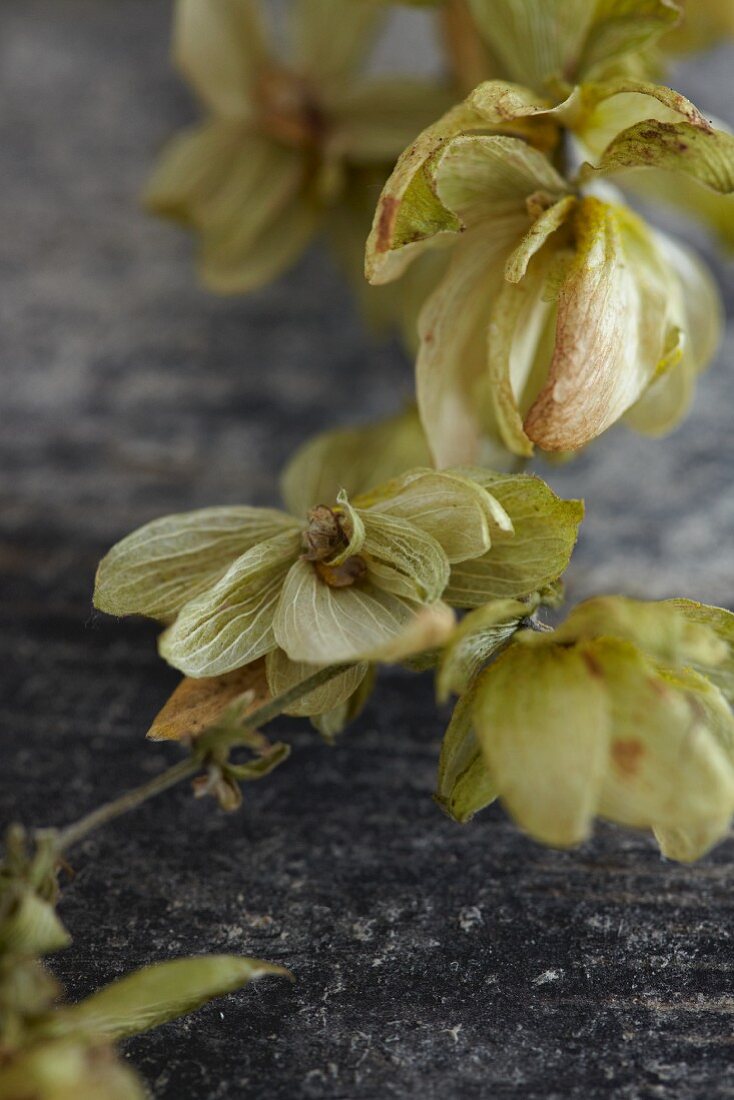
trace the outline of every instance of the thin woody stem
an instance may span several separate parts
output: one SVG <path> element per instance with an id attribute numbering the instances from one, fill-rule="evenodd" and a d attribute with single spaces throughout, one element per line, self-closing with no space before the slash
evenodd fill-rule
<path id="1" fill-rule="evenodd" d="M 488 77 L 488 58 L 469 9 L 466 0 L 448 0 L 441 9 L 440 14 L 444 45 L 456 82 L 464 94 L 468 94 L 471 90 Z"/>
<path id="2" fill-rule="evenodd" d="M 136 808 L 145 802 L 197 773 L 208 754 L 216 748 L 236 745 L 242 738 L 242 734 L 264 725 L 281 714 L 289 706 L 352 667 L 349 663 L 319 669 L 316 673 L 242 718 L 237 728 L 214 729 L 197 740 L 190 756 L 169 768 L 148 782 L 99 807 L 58 832 L 56 846 L 59 852 L 66 851 L 98 828 Z"/>
<path id="3" fill-rule="evenodd" d="M 57 847 L 59 851 L 66 851 L 98 828 L 134 809 L 149 799 L 166 790 L 183 780 L 194 775 L 200 770 L 201 761 L 197 755 L 188 757 L 165 771 L 148 782 L 97 808 L 74 823 L 63 828 L 58 834 Z"/>

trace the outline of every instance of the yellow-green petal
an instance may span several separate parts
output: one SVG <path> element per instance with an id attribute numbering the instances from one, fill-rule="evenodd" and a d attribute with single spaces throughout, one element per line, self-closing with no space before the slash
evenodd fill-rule
<path id="1" fill-rule="evenodd" d="M 539 477 L 524 475 L 504 475 L 473 469 L 465 472 L 483 484 L 502 505 L 512 520 L 514 534 L 495 532 L 491 549 L 480 558 L 454 565 L 444 599 L 453 606 L 467 608 L 478 607 L 493 599 L 522 597 L 537 591 L 557 580 L 564 572 L 571 557 L 584 511 L 582 501 L 560 499 Z"/>
<path id="2" fill-rule="evenodd" d="M 487 392 L 487 337 L 490 304 L 503 286 L 503 268 L 509 254 L 528 229 L 528 214 L 517 213 L 496 223 L 468 232 L 454 249 L 450 264 L 441 282 L 424 306 L 419 319 L 419 352 L 416 364 L 417 399 L 422 422 L 436 465 L 440 467 L 479 463 L 485 458 L 500 467 L 512 461 L 501 440 Z M 491 456 L 484 456 L 485 439 L 494 444 Z"/>
<path id="3" fill-rule="evenodd" d="M 441 597 L 449 578 L 450 563 L 440 544 L 432 535 L 407 519 L 373 510 L 360 511 L 360 517 L 364 525 L 363 557 L 367 567 L 367 575 L 374 585 L 398 596 L 424 603 L 433 603 Z"/>
<path id="4" fill-rule="evenodd" d="M 360 663 L 302 697 L 283 712 L 290 715 L 311 717 L 330 711 L 348 701 L 361 684 L 368 672 L 368 664 Z M 266 656 L 266 671 L 269 689 L 273 697 L 281 695 L 316 673 L 321 666 L 301 661 L 292 661 L 282 649 L 276 648 Z"/>
<path id="5" fill-rule="evenodd" d="M 159 651 L 166 661 L 188 676 L 199 677 L 218 676 L 250 663 L 273 649 L 276 644 L 273 628 L 273 620 L 287 574 L 299 554 L 301 543 L 300 531 L 296 529 L 257 544 L 235 561 L 218 582 L 185 605 L 172 625 L 164 632 L 159 641 Z"/>
<path id="6" fill-rule="evenodd" d="M 565 847 L 580 843 L 589 835 L 607 760 L 609 728 L 608 704 L 605 689 L 580 650 L 555 647 L 535 649 L 512 645 L 479 678 L 474 708 L 474 726 L 499 797 L 518 824 L 534 838 L 551 845 Z"/>
<path id="7" fill-rule="evenodd" d="M 382 167 L 395 161 L 402 152 L 422 131 L 451 107 L 452 98 L 448 90 L 435 82 L 399 77 L 363 80 L 341 91 L 330 106 L 334 129 L 332 141 L 334 147 L 348 156 L 351 164 L 378 164 Z"/>
<path id="8" fill-rule="evenodd" d="M 436 678 L 436 689 L 439 702 L 445 702 L 451 693 L 462 694 L 468 687 L 471 681 L 487 661 L 510 640 L 519 627 L 522 620 L 533 613 L 540 602 L 540 596 L 534 592 L 526 601 L 507 599 L 493 601 L 474 610 L 465 615 L 443 649 Z"/>
<path id="9" fill-rule="evenodd" d="M 714 662 L 702 652 L 689 655 L 689 661 L 692 666 L 705 674 L 708 679 L 719 688 L 730 703 L 734 705 L 734 614 L 728 610 L 686 599 L 679 598 L 664 602 L 666 606 L 671 606 L 690 623 L 714 632 L 724 647 L 723 651 L 714 652 Z M 723 659 L 716 659 L 723 654 Z"/>
<path id="10" fill-rule="evenodd" d="M 416 602 L 399 597 L 367 583 L 340 588 L 332 588 L 320 579 L 311 563 L 299 559 L 291 568 L 285 581 L 273 623 L 275 641 L 292 660 L 324 664 L 369 660 L 373 654 L 401 635 L 410 625 L 421 605 Z"/>
<path id="11" fill-rule="evenodd" d="M 664 357 L 674 324 L 669 312 L 669 295 L 664 266 L 651 233 L 631 212 L 590 197 L 581 200 L 574 215 L 575 249 L 559 291 L 555 344 L 546 382 L 525 417 L 524 429 L 529 438 L 548 451 L 574 451 L 602 433 L 635 403 L 650 383 Z"/>
<path id="12" fill-rule="evenodd" d="M 185 604 L 216 583 L 236 559 L 257 544 L 296 528 L 295 521 L 284 513 L 273 509 L 238 506 L 223 506 L 164 517 L 142 527 L 115 545 L 102 560 L 97 571 L 94 599 L 97 609 L 116 615 L 141 614 L 164 621 L 170 621 Z"/>
<path id="13" fill-rule="evenodd" d="M 694 663 L 715 668 L 727 660 L 728 646 L 706 620 L 687 616 L 677 601 L 641 601 L 619 596 L 602 596 L 587 600 L 576 606 L 552 635 L 553 642 L 566 644 L 607 636 L 611 636 L 631 642 L 653 659 L 667 664 L 682 666 Z M 543 636 L 529 640 L 534 644 L 544 644 Z"/>
<path id="14" fill-rule="evenodd" d="M 450 470 L 415 469 L 357 498 L 355 502 L 369 513 L 392 517 L 412 523 L 439 543 L 449 562 L 457 562 L 483 554 L 491 545 L 491 530 L 495 529 L 512 532 L 512 522 L 500 503 L 480 484 L 470 478 Z"/>
<path id="15" fill-rule="evenodd" d="M 384 13 L 373 0 L 298 0 L 292 6 L 292 52 L 296 69 L 304 76 L 324 85 L 339 86 L 361 65 L 384 18 Z"/>
<path id="16" fill-rule="evenodd" d="M 328 431 L 312 437 L 298 450 L 288 464 L 281 478 L 281 493 L 289 511 L 296 515 L 305 515 L 309 508 L 318 503 L 333 505 L 342 486 L 352 498 L 401 474 L 408 469 L 425 466 L 429 463 L 429 452 L 416 409 L 411 407 L 398 415 L 362 426 Z"/>
<path id="17" fill-rule="evenodd" d="M 605 149 L 595 168 L 586 168 L 586 175 L 590 176 L 594 171 L 606 174 L 633 168 L 664 170 L 682 174 L 722 195 L 731 195 L 734 190 L 734 135 L 714 128 L 705 129 L 686 122 L 673 123 L 645 120 L 630 127 L 617 136 Z"/>
<path id="18" fill-rule="evenodd" d="M 174 27 L 174 54 L 177 65 L 211 111 L 224 117 L 245 118 L 252 113 L 253 86 L 266 56 L 266 46 L 258 6 L 253 0 L 177 0 Z"/>
<path id="19" fill-rule="evenodd" d="M 469 688 L 459 699 L 455 706 L 441 746 L 435 800 L 448 816 L 462 824 L 467 822 L 478 812 L 496 799 L 497 791 L 475 736 L 473 724 L 474 688 Z"/>
<path id="20" fill-rule="evenodd" d="M 599 813 L 615 822 L 636 827 L 684 827 L 710 823 L 711 819 L 721 820 L 734 812 L 734 770 L 729 756 L 709 727 L 707 708 L 700 702 L 701 690 L 660 674 L 634 645 L 614 638 L 605 638 L 588 644 L 609 696 L 611 719 L 608 764 L 599 802 Z"/>

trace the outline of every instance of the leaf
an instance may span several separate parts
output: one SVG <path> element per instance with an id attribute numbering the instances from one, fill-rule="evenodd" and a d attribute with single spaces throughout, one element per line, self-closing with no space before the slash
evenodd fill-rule
<path id="1" fill-rule="evenodd" d="M 254 980 L 266 975 L 291 976 L 284 968 L 257 959 L 228 955 L 213 955 L 172 960 L 151 965 L 115 981 L 76 1005 L 59 1009 L 44 1028 L 45 1032 L 54 1036 L 85 1034 L 117 1040 L 149 1030 L 188 1013 L 217 997 L 233 992 Z"/>
<path id="2" fill-rule="evenodd" d="M 358 427 L 325 432 L 310 439 L 297 451 L 284 471 L 281 481 L 281 492 L 289 511 L 296 515 L 305 515 L 308 509 L 318 504 L 333 505 L 341 487 L 353 497 L 414 467 L 428 465 L 430 461 L 428 449 L 416 410 L 410 407 L 404 412 L 385 420 Z"/>
<path id="3" fill-rule="evenodd" d="M 181 681 L 154 720 L 146 736 L 152 740 L 180 740 L 197 736 L 217 724 L 232 703 L 245 695 L 249 700 L 244 715 L 258 708 L 269 700 L 264 662 L 256 661 L 232 672 L 218 677 L 194 679 L 186 678 Z"/>
<path id="4" fill-rule="evenodd" d="M 474 689 L 470 688 L 458 699 L 442 742 L 435 799 L 439 806 L 454 820 L 462 824 L 471 820 L 475 813 L 484 808 L 496 799 L 497 792 L 476 739 L 473 728 L 472 710 L 474 703 Z"/>
<path id="5" fill-rule="evenodd" d="M 479 607 L 493 599 L 526 596 L 557 580 L 566 569 L 575 545 L 584 511 L 583 502 L 561 500 L 541 479 L 527 475 L 501 475 L 476 469 L 464 471 L 487 488 L 506 510 L 513 523 L 514 534 L 496 533 L 490 550 L 482 557 L 452 566 L 450 581 L 443 598 L 453 606 L 466 608 Z"/>
<path id="6" fill-rule="evenodd" d="M 473 714 L 475 730 L 499 796 L 517 823 L 535 839 L 560 848 L 578 844 L 589 835 L 607 760 L 609 729 L 608 704 L 603 684 L 586 663 L 583 651 L 553 647 L 535 649 L 518 644 L 510 647 L 479 677 Z"/>
<path id="7" fill-rule="evenodd" d="M 476 609 L 465 616 L 448 641 L 441 656 L 437 677 L 437 695 L 440 702 L 445 702 L 452 692 L 461 696 L 485 663 L 511 639 L 523 619 L 531 615 L 540 602 L 539 596 L 534 594 L 525 601 L 507 599 L 494 601 Z"/>
<path id="8" fill-rule="evenodd" d="M 174 35 L 174 54 L 177 65 L 209 109 L 224 117 L 245 118 L 252 112 L 252 91 L 260 67 L 266 55 L 266 46 L 257 6 L 254 0 L 210 0 L 203 6 L 199 0 L 178 0 L 175 10 Z"/>
<path id="9" fill-rule="evenodd" d="M 165 621 L 172 619 L 185 604 L 212 586 L 227 570 L 234 560 L 257 544 L 296 527 L 295 521 L 283 513 L 272 509 L 230 506 L 206 509 L 157 519 L 129 535 L 110 550 L 98 566 L 93 603 L 98 609 L 115 615 L 142 614 Z"/>
<path id="10" fill-rule="evenodd" d="M 328 712 L 348 701 L 361 684 L 368 672 L 368 666 L 364 663 L 359 663 L 298 700 L 283 712 L 290 715 L 310 717 Z M 291 660 L 282 649 L 278 648 L 268 654 L 266 661 L 267 677 L 271 695 L 276 697 L 288 691 L 317 672 L 321 666 L 306 662 Z"/>
<path id="11" fill-rule="evenodd" d="M 360 511 L 365 531 L 363 550 L 369 578 L 378 587 L 397 596 L 424 603 L 432 603 L 439 599 L 448 582 L 451 566 L 439 541 L 416 524 L 405 519 L 373 509 Z"/>
<path id="12" fill-rule="evenodd" d="M 198 597 L 186 604 L 173 624 L 159 639 L 159 653 L 172 665 L 189 676 L 210 677 L 230 672 L 261 657 L 274 647 L 273 620 L 289 569 L 295 568 L 300 548 L 300 531 L 296 529 L 274 537 L 253 547 L 234 562 L 219 581 Z"/>

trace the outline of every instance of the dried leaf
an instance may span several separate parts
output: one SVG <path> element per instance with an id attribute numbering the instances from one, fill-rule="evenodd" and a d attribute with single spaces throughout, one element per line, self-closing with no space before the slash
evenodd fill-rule
<path id="1" fill-rule="evenodd" d="M 266 703 L 270 697 L 265 671 L 265 662 L 261 659 L 225 675 L 209 678 L 184 678 L 154 720 L 147 734 L 150 740 L 182 740 L 196 737 L 218 723 L 234 700 L 245 697 L 249 700 L 243 711 L 243 717 Z"/>

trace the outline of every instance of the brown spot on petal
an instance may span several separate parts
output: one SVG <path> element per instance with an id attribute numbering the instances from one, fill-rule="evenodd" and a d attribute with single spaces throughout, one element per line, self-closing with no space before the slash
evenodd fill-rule
<path id="1" fill-rule="evenodd" d="M 392 196 L 385 196 L 382 200 L 377 227 L 376 242 L 377 251 L 384 252 L 389 250 L 399 207 L 399 200 Z"/>
<path id="2" fill-rule="evenodd" d="M 616 740 L 612 742 L 611 751 L 612 760 L 618 771 L 627 777 L 632 777 L 638 772 L 645 753 L 644 745 L 637 739 Z"/>

